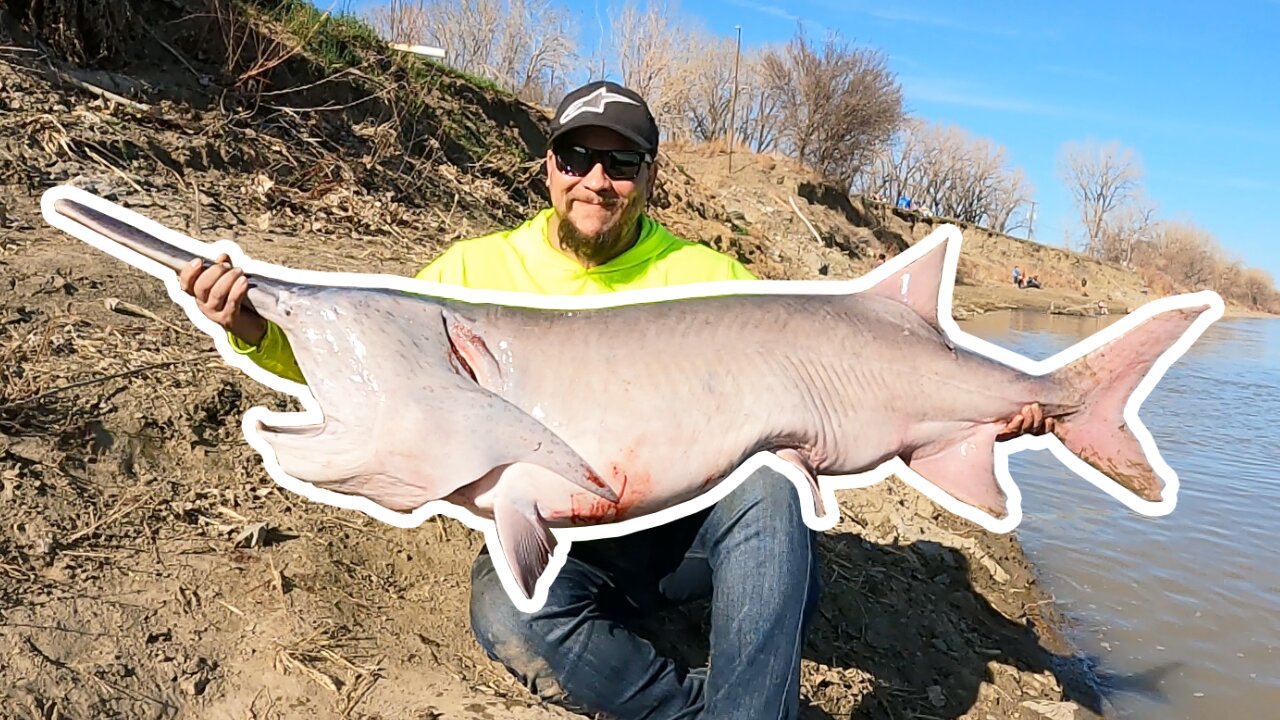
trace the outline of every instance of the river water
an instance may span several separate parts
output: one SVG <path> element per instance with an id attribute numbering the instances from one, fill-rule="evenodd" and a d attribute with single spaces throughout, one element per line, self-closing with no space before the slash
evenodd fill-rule
<path id="1" fill-rule="evenodd" d="M 1157 518 L 1141 516 L 1066 469 L 1048 451 L 1026 451 L 1010 457 L 1010 473 L 1023 491 L 1024 518 L 1017 532 L 1046 584 L 1073 621 L 1073 639 L 1083 652 L 1097 659 L 1099 675 L 1116 691 L 1111 698 L 1115 717 L 1220 720 L 1227 718 L 1280 718 L 1280 470 L 1280 320 L 1223 318 L 1210 328 L 1169 370 L 1138 411 L 1169 465 L 1180 477 L 1178 504 L 1172 514 Z M 966 332 L 1036 359 L 1043 359 L 1119 319 L 1069 317 L 1017 311 L 989 314 L 959 323 Z"/>

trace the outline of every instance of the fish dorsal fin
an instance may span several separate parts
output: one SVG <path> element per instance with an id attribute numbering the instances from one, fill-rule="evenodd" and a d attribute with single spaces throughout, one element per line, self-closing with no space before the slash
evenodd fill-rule
<path id="1" fill-rule="evenodd" d="M 946 240 L 934 243 L 932 247 L 913 259 L 895 258 L 896 262 L 906 262 L 864 292 L 868 294 L 896 300 L 906 305 L 922 317 L 933 327 L 940 330 L 938 315 L 939 296 L 948 245 Z M 893 265 L 895 261 L 891 260 L 888 264 Z"/>

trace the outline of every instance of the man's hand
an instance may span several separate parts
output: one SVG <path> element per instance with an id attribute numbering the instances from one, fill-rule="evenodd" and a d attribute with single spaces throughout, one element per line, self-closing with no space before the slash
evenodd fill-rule
<path id="1" fill-rule="evenodd" d="M 202 259 L 194 260 L 179 273 L 181 290 L 196 298 L 198 307 L 204 315 L 238 338 L 253 345 L 260 343 L 267 330 L 267 322 L 248 306 L 242 305 L 248 289 L 248 282 L 242 270 L 231 265 L 229 256 L 225 253 L 220 255 L 210 267 L 204 269 Z"/>
<path id="2" fill-rule="evenodd" d="M 1014 416 L 1003 429 L 995 440 L 1000 441 L 1007 440 L 1024 433 L 1039 435 L 1053 431 L 1055 423 L 1053 418 L 1044 418 L 1042 409 L 1037 402 L 1023 407 L 1019 414 Z"/>

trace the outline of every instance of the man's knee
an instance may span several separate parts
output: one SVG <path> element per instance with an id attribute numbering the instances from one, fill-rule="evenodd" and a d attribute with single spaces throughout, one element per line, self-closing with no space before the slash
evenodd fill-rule
<path id="1" fill-rule="evenodd" d="M 730 546 L 763 541 L 768 543 L 770 561 L 764 565 L 776 568 L 792 580 L 808 586 L 810 595 L 816 595 L 820 589 L 818 540 L 817 533 L 807 526 L 803 516 L 803 502 L 795 484 L 787 477 L 766 465 L 745 478 L 741 485 L 719 502 L 716 512 L 721 514 L 713 520 L 713 531 L 721 542 L 727 542 Z"/>
<path id="2" fill-rule="evenodd" d="M 796 486 L 789 478 L 770 467 L 764 465 L 743 480 L 741 484 L 726 496 L 720 503 L 724 509 L 736 513 L 749 513 L 767 518 L 770 524 L 793 529 L 808 528 L 804 524 L 801 499 Z"/>

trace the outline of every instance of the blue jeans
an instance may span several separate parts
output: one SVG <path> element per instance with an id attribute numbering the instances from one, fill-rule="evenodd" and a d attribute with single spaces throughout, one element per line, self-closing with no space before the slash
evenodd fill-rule
<path id="1" fill-rule="evenodd" d="M 617 538 L 574 544 L 543 609 L 529 616 L 513 606 L 486 552 L 481 552 L 472 569 L 471 623 L 480 646 L 536 695 L 568 709 L 618 720 L 735 719 L 769 720 L 798 718 L 800 661 L 806 632 L 820 589 L 816 536 L 804 523 L 795 485 L 774 470 L 763 467 L 717 504 L 682 520 Z M 710 668 L 686 670 L 626 626 L 640 615 L 699 598 L 711 599 Z"/>

